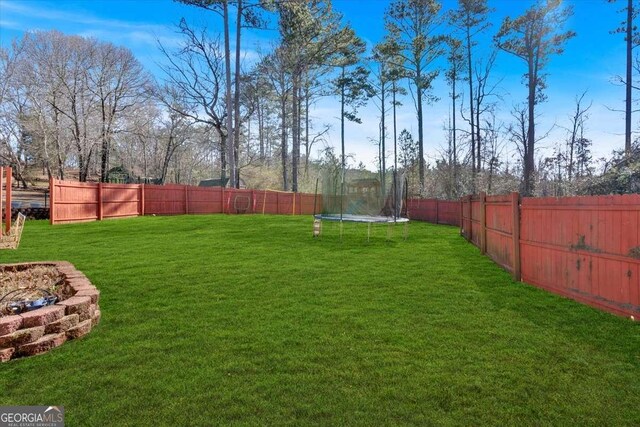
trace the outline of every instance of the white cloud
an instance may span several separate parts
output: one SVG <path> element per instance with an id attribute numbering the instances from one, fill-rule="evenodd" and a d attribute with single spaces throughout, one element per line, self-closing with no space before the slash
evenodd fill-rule
<path id="1" fill-rule="evenodd" d="M 48 27 L 59 29 L 64 32 L 72 32 L 83 36 L 92 37 L 110 41 L 116 44 L 125 45 L 134 50 L 138 47 L 155 48 L 158 40 L 168 46 L 175 46 L 180 38 L 166 34 L 171 33 L 171 29 L 164 25 L 134 22 L 112 19 L 98 18 L 87 13 L 65 11 L 50 7 L 38 1 L 37 8 L 30 3 L 9 1 L 3 0 L 2 7 L 5 14 L 10 14 L 13 19 L 9 21 L 3 21 L 2 28 L 26 31 L 32 31 L 36 21 L 39 29 L 44 29 Z"/>
<path id="2" fill-rule="evenodd" d="M 0 28 L 15 30 L 23 30 L 23 26 L 19 23 L 20 22 L 1 19 L 0 19 Z"/>

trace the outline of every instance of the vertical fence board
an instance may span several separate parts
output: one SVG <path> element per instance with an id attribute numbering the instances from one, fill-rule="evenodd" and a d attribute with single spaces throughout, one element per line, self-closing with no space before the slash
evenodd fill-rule
<path id="1" fill-rule="evenodd" d="M 12 176 L 12 167 L 5 167 L 5 181 L 6 187 L 5 194 L 6 202 L 7 204 L 5 208 L 5 230 L 6 234 L 10 234 L 11 224 L 11 208 L 12 190 L 11 186 Z M 1 208 L 0 213 L 1 215 Z"/>

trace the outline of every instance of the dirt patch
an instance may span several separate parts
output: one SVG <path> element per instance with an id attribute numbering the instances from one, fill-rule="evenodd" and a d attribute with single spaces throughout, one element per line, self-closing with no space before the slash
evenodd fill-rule
<path id="1" fill-rule="evenodd" d="M 22 268 L 8 268 L 0 270 L 0 317 L 11 314 L 7 306 L 8 302 L 36 300 L 45 296 L 55 296 L 57 301 L 61 301 L 71 296 L 72 292 L 70 288 L 65 284 L 64 277 L 54 266 L 30 266 Z"/>

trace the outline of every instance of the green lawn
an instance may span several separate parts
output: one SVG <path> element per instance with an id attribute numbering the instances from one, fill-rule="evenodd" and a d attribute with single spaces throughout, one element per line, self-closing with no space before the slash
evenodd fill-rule
<path id="1" fill-rule="evenodd" d="M 392 242 L 384 242 L 385 228 L 376 227 L 371 242 L 366 243 L 366 225 L 346 224 L 344 241 L 339 242 L 336 224 L 326 224 L 323 240 L 312 239 L 310 217 L 240 216 L 149 217 L 50 227 L 46 222 L 27 222 L 19 251 L 0 251 L 0 262 L 69 260 L 101 290 L 102 322 L 85 339 L 69 342 L 48 354 L 0 364 L 0 405 L 65 405 L 67 425 L 81 426 L 259 424 L 284 425 L 485 425 L 640 425 L 640 325 L 518 283 L 460 237 L 456 228 L 412 222 L 408 241 L 402 241 L 399 227 Z"/>

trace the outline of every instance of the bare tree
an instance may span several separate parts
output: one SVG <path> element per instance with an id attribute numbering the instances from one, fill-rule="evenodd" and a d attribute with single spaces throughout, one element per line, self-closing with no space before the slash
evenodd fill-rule
<path id="1" fill-rule="evenodd" d="M 591 100 L 588 105 L 585 106 L 584 101 L 587 91 L 584 91 L 580 96 L 576 96 L 575 101 L 575 109 L 569 117 L 569 124 L 567 142 L 567 166 L 568 180 L 571 181 L 574 177 L 576 154 L 580 140 L 583 134 L 586 120 L 588 120 L 588 112 L 593 104 Z"/>
<path id="2" fill-rule="evenodd" d="M 129 110 L 142 103 L 147 95 L 150 83 L 150 78 L 145 71 L 142 66 L 129 49 L 121 47 L 108 43 L 98 43 L 95 50 L 95 63 L 89 73 L 89 88 L 95 97 L 99 106 L 101 155 L 100 170 L 100 182 L 106 182 L 109 168 L 109 158 L 113 136 L 117 129 L 119 118 Z"/>
<path id="3" fill-rule="evenodd" d="M 26 165 L 25 152 L 25 144 L 27 137 L 25 130 L 24 115 L 27 103 L 25 94 L 19 82 L 20 67 L 20 54 L 19 49 L 6 50 L 0 47 L 0 162 L 14 166 L 13 175 L 26 186 L 23 171 Z"/>
<path id="4" fill-rule="evenodd" d="M 158 99 L 171 111 L 179 114 L 195 123 L 199 123 L 213 128 L 217 132 L 219 140 L 219 150 L 221 162 L 220 174 L 223 179 L 228 176 L 227 171 L 229 164 L 226 119 L 230 113 L 227 106 L 221 100 L 224 89 L 223 77 L 224 69 L 223 62 L 224 58 L 220 46 L 220 41 L 209 36 L 206 29 L 196 31 L 183 20 L 178 25 L 179 32 L 183 35 L 184 40 L 180 48 L 174 52 L 170 52 L 160 44 L 160 48 L 168 63 L 161 66 L 165 74 L 166 82 L 163 89 L 157 93 Z"/>
<path id="5" fill-rule="evenodd" d="M 35 50 L 48 38 L 51 43 L 51 49 L 42 59 L 51 72 L 59 99 L 51 99 L 50 106 L 58 113 L 61 120 L 60 126 L 68 126 L 71 131 L 71 138 L 75 151 L 75 163 L 79 171 L 79 180 L 84 182 L 88 179 L 99 136 L 95 122 L 98 112 L 98 102 L 90 88 L 90 74 L 96 63 L 96 52 L 99 42 L 94 39 L 87 39 L 77 36 L 67 36 L 55 31 L 41 33 L 27 34 L 24 39 L 28 49 Z"/>

